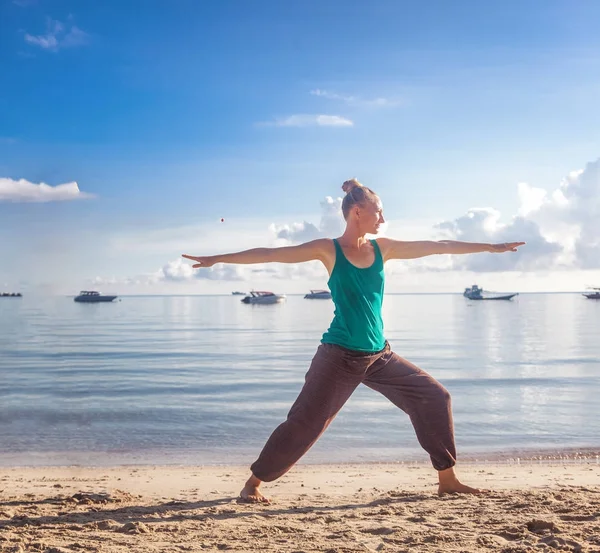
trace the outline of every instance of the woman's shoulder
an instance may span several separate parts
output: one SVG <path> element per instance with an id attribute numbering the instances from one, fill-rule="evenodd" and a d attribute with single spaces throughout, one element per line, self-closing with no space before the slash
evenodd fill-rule
<path id="1" fill-rule="evenodd" d="M 336 256 L 336 249 L 334 239 L 328 238 L 321 238 L 314 241 L 316 249 L 320 252 L 320 259 L 328 270 L 330 275 L 333 270 L 335 264 Z"/>
<path id="2" fill-rule="evenodd" d="M 392 246 L 393 240 L 389 238 L 383 237 L 379 237 L 371 241 L 376 245 L 380 252 L 382 257 L 385 261 Z"/>

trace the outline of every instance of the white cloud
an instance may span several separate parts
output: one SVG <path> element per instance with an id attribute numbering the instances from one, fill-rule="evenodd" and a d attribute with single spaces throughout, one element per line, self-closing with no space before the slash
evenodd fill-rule
<path id="1" fill-rule="evenodd" d="M 452 221 L 447 221 L 439 224 L 438 228 L 446 234 L 446 238 L 470 242 L 499 243 L 517 241 L 523 241 L 528 244 L 516 252 L 500 254 L 482 254 L 458 256 L 452 257 L 451 269 L 462 269 L 477 272 L 508 271 L 514 270 L 523 271 L 546 269 L 555 265 L 558 255 L 562 252 L 563 248 L 560 244 L 548 241 L 541 233 L 539 227 L 536 223 L 521 216 L 515 216 L 509 224 L 500 223 L 500 212 L 490 208 L 475 208 L 468 211 L 467 214 Z"/>
<path id="2" fill-rule="evenodd" d="M 326 115 L 320 114 L 316 115 L 306 114 L 297 114 L 282 118 L 277 119 L 273 122 L 262 123 L 265 126 L 290 127 L 306 127 L 317 126 L 340 127 L 350 127 L 354 125 L 353 121 L 344 117 L 335 115 Z"/>
<path id="3" fill-rule="evenodd" d="M 540 224 L 545 231 L 555 233 L 570 246 L 572 245 L 573 262 L 575 266 L 584 269 L 591 269 L 600 268 L 600 159 L 586 165 L 585 169 L 571 172 L 551 194 L 547 194 L 543 197 L 537 210 L 533 211 L 529 216 Z"/>
<path id="4" fill-rule="evenodd" d="M 0 202 L 4 201 L 15 202 L 41 202 L 64 201 L 89 198 L 95 197 L 93 195 L 81 192 L 76 182 L 71 182 L 54 186 L 51 186 L 44 183 L 36 184 L 30 182 L 24 179 L 15 180 L 8 178 L 0 178 Z"/>
<path id="5" fill-rule="evenodd" d="M 305 221 L 301 223 L 296 222 L 291 224 L 277 225 L 273 224 L 270 228 L 275 234 L 277 238 L 294 243 L 300 243 L 314 240 L 321 237 L 321 233 L 315 225 L 309 222 Z"/>
<path id="6" fill-rule="evenodd" d="M 322 89 L 315 89 L 310 91 L 311 95 L 327 99 L 343 102 L 350 106 L 373 107 L 394 107 L 401 104 L 401 100 L 381 97 L 370 99 L 365 99 L 358 96 L 340 94 Z"/>
<path id="7" fill-rule="evenodd" d="M 28 43 L 49 51 L 56 52 L 63 48 L 76 47 L 87 43 L 89 35 L 76 26 L 73 25 L 67 29 L 64 24 L 57 20 L 47 19 L 47 33 L 40 35 L 32 35 L 27 32 L 24 36 L 24 40 Z"/>
<path id="8" fill-rule="evenodd" d="M 516 253 L 499 255 L 461 256 L 454 258 L 454 268 L 484 271 L 519 270 L 527 271 L 551 268 L 558 269 L 600 269 L 600 160 L 586 164 L 586 169 L 570 172 L 552 192 L 523 183 L 518 184 L 518 193 L 521 205 L 516 216 L 507 224 L 500 223 L 500 213 L 490 208 L 472 209 L 465 215 L 452 221 L 446 221 L 437 226 L 450 238 L 469 241 L 526 241 L 527 245 Z"/>
<path id="9" fill-rule="evenodd" d="M 312 223 L 305 221 L 301 223 L 296 222 L 289 224 L 280 225 L 272 224 L 269 228 L 275 235 L 277 239 L 283 240 L 292 243 L 300 243 L 324 237 L 334 237 L 342 233 L 344 226 L 343 216 L 341 210 L 342 199 L 328 196 L 320 203 L 321 207 L 321 219 L 318 227 Z"/>
<path id="10" fill-rule="evenodd" d="M 148 277 L 151 282 L 172 281 L 179 282 L 186 281 L 190 281 L 194 279 L 220 280 L 235 281 L 245 280 L 244 276 L 245 268 L 237 265 L 232 265 L 218 264 L 212 267 L 203 269 L 193 269 L 190 261 L 180 258 L 166 264 L 155 273 Z"/>

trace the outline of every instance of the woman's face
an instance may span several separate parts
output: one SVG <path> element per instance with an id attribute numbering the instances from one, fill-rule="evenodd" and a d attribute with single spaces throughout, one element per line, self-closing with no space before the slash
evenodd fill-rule
<path id="1" fill-rule="evenodd" d="M 381 225 L 385 222 L 382 204 L 379 198 L 375 198 L 374 200 L 366 202 L 363 206 L 359 206 L 357 214 L 361 231 L 367 234 L 377 234 Z"/>

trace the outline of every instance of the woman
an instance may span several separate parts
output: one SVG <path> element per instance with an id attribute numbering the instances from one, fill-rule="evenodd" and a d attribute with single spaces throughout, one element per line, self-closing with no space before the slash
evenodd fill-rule
<path id="1" fill-rule="evenodd" d="M 318 260 L 324 264 L 330 276 L 328 283 L 335 306 L 334 319 L 323 337 L 306 375 L 305 383 L 286 420 L 275 429 L 251 469 L 252 473 L 240 494 L 246 501 L 269 502 L 258 490 L 263 481 L 270 482 L 285 474 L 312 446 L 328 426 L 358 385 L 362 383 L 381 393 L 409 415 L 420 444 L 428 453 L 439 478 L 438 493 L 480 493 L 477 489 L 462 484 L 454 473 L 456 458 L 450 397 L 446 389 L 430 375 L 392 352 L 384 337 L 381 311 L 384 291 L 384 262 L 394 259 L 411 259 L 437 254 L 464 254 L 482 252 L 498 253 L 516 251 L 524 242 L 497 244 L 470 243 L 453 241 L 401 241 L 388 238 L 366 239 L 367 234 L 375 235 L 384 221 L 381 201 L 373 191 L 352 178 L 341 186 L 345 193 L 341 209 L 346 222 L 345 232 L 337 239 L 319 239 L 296 246 L 273 248 L 258 248 L 235 253 L 203 257 L 182 256 L 196 262 L 192 268 L 206 268 L 218 263 L 248 264 L 269 262 L 296 263 Z"/>

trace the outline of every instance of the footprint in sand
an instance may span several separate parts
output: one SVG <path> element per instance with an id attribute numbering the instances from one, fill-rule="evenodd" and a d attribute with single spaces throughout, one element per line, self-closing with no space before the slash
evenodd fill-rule
<path id="1" fill-rule="evenodd" d="M 151 531 L 148 526 L 141 522 L 128 522 L 121 527 L 119 531 L 123 533 L 135 534 L 150 533 Z"/>
<path id="2" fill-rule="evenodd" d="M 363 533 L 366 533 L 374 535 L 388 535 L 392 534 L 396 531 L 394 528 L 386 527 L 378 527 L 374 528 L 370 528 L 364 529 L 359 530 Z"/>
<path id="3" fill-rule="evenodd" d="M 527 522 L 526 527 L 530 532 L 539 534 L 548 532 L 558 533 L 562 531 L 552 522 L 540 520 L 535 519 Z"/>
<path id="4" fill-rule="evenodd" d="M 560 519 L 564 521 L 593 521 L 597 519 L 600 515 L 596 514 L 590 514 L 588 515 L 562 515 L 561 514 Z"/>
<path id="5" fill-rule="evenodd" d="M 540 538 L 540 543 L 543 543 L 550 547 L 561 550 L 565 550 L 572 551 L 576 553 L 583 551 L 583 547 L 581 543 L 575 541 L 554 536 L 547 536 L 541 539 Z"/>

